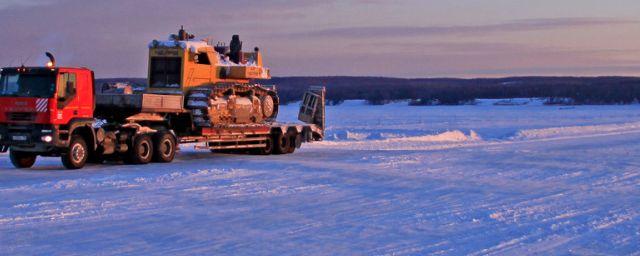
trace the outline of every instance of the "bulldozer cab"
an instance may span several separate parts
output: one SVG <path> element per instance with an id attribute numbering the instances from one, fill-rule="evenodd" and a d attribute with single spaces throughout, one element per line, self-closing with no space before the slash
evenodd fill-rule
<path id="1" fill-rule="evenodd" d="M 325 126 L 325 97 L 326 91 L 325 87 L 319 86 L 312 86 L 305 93 L 302 100 L 298 116 L 298 119 L 303 122 L 316 125 L 320 129 L 324 132 Z"/>

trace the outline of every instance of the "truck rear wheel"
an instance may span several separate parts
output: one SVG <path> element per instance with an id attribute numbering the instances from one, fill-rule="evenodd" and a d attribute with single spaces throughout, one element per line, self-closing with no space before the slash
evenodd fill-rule
<path id="1" fill-rule="evenodd" d="M 152 141 L 149 135 L 143 134 L 144 135 L 139 135 L 135 137 L 133 142 L 127 153 L 128 154 L 124 157 L 124 161 L 129 164 L 147 164 L 152 161 L 154 149 Z"/>
<path id="2" fill-rule="evenodd" d="M 10 158 L 11 162 L 14 166 L 15 167 L 20 169 L 25 168 L 29 168 L 33 166 L 36 160 L 37 156 L 33 153 L 11 150 L 10 153 Z"/>
<path id="3" fill-rule="evenodd" d="M 265 141 L 265 147 L 252 150 L 251 153 L 261 155 L 269 155 L 273 153 L 274 151 L 274 142 L 272 138 L 271 137 L 267 137 Z"/>
<path id="4" fill-rule="evenodd" d="M 67 152 L 63 153 L 61 157 L 62 162 L 64 166 L 68 169 L 80 169 L 85 165 L 89 155 L 89 151 L 86 144 L 85 140 L 81 136 L 77 135 L 73 135 L 70 142 Z"/>
<path id="5" fill-rule="evenodd" d="M 154 148 L 155 150 L 153 156 L 153 162 L 168 163 L 174 161 L 176 150 L 176 140 L 171 133 L 162 132 L 154 136 Z"/>
<path id="6" fill-rule="evenodd" d="M 280 133 L 276 133 L 274 137 L 275 146 L 274 149 L 274 153 L 277 154 L 285 154 L 289 152 L 290 144 L 289 136 L 287 136 L 287 134 Z"/>
<path id="7" fill-rule="evenodd" d="M 288 132 L 287 135 L 289 138 L 289 147 L 287 153 L 294 153 L 296 149 L 298 142 L 300 139 L 298 133 L 294 131 L 290 131 L 292 132 Z"/>

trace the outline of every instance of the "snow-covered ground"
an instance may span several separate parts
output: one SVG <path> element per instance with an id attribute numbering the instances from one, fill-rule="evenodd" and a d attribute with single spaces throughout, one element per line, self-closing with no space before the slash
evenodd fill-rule
<path id="1" fill-rule="evenodd" d="M 489 100 L 475 106 L 408 107 L 405 102 L 381 106 L 367 106 L 356 100 L 337 106 L 328 106 L 328 141 L 305 145 L 293 155 L 263 156 L 213 154 L 184 147 L 174 163 L 140 166 L 96 165 L 77 171 L 64 170 L 56 158 L 39 159 L 33 170 L 13 170 L 5 154 L 0 157 L 0 254 L 110 255 L 114 254 L 213 255 L 269 254 L 274 255 L 391 255 L 464 254 L 475 255 L 512 254 L 640 255 L 640 105 L 559 107 L 535 104 L 496 106 Z M 282 107 L 282 117 L 295 117 L 296 105 Z"/>

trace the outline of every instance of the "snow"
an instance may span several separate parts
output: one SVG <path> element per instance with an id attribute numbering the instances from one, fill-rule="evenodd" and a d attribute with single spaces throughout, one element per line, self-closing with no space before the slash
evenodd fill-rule
<path id="1" fill-rule="evenodd" d="M 292 155 L 259 156 L 214 154 L 185 145 L 174 163 L 130 166 L 115 163 L 89 166 L 82 170 L 66 171 L 56 158 L 40 158 L 32 170 L 17 170 L 11 167 L 6 154 L 0 158 L 0 247 L 5 254 L 93 254 L 112 255 L 123 254 L 306 255 L 466 255 L 529 255 L 534 254 L 627 255 L 640 253 L 640 105 L 614 106 L 573 106 L 569 108 L 536 104 L 498 105 L 482 100 L 479 105 L 412 107 L 403 102 L 380 106 L 369 106 L 360 101 L 349 101 L 341 105 L 327 107 L 328 141 L 306 145 Z M 298 105 L 281 106 L 280 116 L 283 121 L 294 121 Z"/>
<path id="2" fill-rule="evenodd" d="M 208 98 L 208 95 L 207 95 L 203 93 L 193 93 L 189 95 L 189 98 L 206 98 L 204 99 Z"/>
<path id="3" fill-rule="evenodd" d="M 207 107 L 209 106 L 207 101 L 205 99 L 204 101 L 200 100 L 188 100 L 187 105 L 187 106 L 192 107 Z"/>
<path id="4" fill-rule="evenodd" d="M 201 49 L 207 47 L 213 49 L 213 47 L 204 41 L 200 41 L 196 40 L 192 41 L 184 41 L 172 40 L 170 39 L 165 41 L 161 40 L 155 40 L 151 41 L 148 45 L 149 48 L 162 47 L 179 47 L 183 49 L 187 49 L 193 53 L 198 53 Z M 218 56 L 219 62 L 216 64 L 219 66 L 223 66 L 228 67 L 233 66 L 254 67 L 258 67 L 256 62 L 253 58 L 248 59 L 246 63 L 235 63 L 231 61 L 226 57 L 219 54 L 215 51 L 212 52 Z M 262 78 L 267 79 L 269 78 L 268 69 L 261 67 L 262 73 Z M 179 88 L 179 85 L 174 86 Z M 168 87 L 174 87 L 173 85 Z"/>
<path id="5" fill-rule="evenodd" d="M 198 53 L 198 49 L 206 47 L 211 47 L 207 42 L 203 41 L 184 41 L 168 40 L 166 41 L 156 40 L 151 41 L 148 46 L 149 48 L 160 47 L 179 47 L 183 49 L 189 49 L 190 52 L 194 53 Z"/>

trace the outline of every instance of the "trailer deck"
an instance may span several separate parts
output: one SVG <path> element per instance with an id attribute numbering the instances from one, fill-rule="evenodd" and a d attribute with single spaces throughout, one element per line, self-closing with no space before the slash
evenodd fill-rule
<path id="1" fill-rule="evenodd" d="M 215 127 L 205 128 L 202 129 L 202 135 L 194 136 L 185 136 L 179 137 L 179 143 L 204 143 L 204 146 L 198 145 L 195 146 L 196 149 L 208 149 L 212 150 L 223 149 L 239 149 L 262 148 L 266 146 L 266 141 L 273 136 L 274 130 L 278 130 L 282 134 L 293 131 L 301 137 L 296 140 L 295 147 L 299 148 L 303 142 L 311 142 L 314 137 L 321 136 L 320 129 L 314 124 L 284 123 L 277 123 L 234 125 L 220 125 Z"/>

